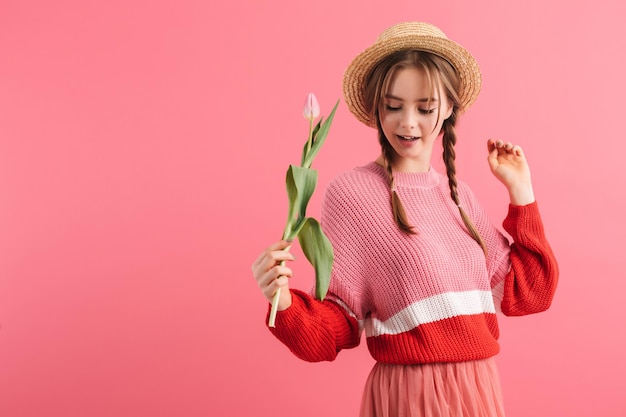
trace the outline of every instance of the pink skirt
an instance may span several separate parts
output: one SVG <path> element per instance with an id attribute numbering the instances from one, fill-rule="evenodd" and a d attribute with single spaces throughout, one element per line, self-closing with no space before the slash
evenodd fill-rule
<path id="1" fill-rule="evenodd" d="M 500 384 L 495 359 L 489 359 L 455 363 L 440 363 L 416 365 L 395 365 L 376 363 L 367 380 L 363 395 L 360 416 L 365 417 L 504 417 L 504 412 Z"/>

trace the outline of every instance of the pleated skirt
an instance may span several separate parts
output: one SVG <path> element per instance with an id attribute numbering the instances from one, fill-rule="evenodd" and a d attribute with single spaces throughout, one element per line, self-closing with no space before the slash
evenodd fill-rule
<path id="1" fill-rule="evenodd" d="M 454 363 L 441 363 L 414 365 L 396 365 L 376 363 L 367 380 L 362 399 L 360 417 L 504 417 L 504 412 L 499 377 L 494 357 L 488 359 Z"/>

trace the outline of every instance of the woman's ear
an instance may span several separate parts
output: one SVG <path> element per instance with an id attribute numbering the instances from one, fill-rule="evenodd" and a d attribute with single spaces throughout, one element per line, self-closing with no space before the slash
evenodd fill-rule
<path id="1" fill-rule="evenodd" d="M 452 115 L 454 108 L 453 108 L 454 106 L 448 103 L 446 111 L 444 113 L 444 120 L 446 120 Z"/>

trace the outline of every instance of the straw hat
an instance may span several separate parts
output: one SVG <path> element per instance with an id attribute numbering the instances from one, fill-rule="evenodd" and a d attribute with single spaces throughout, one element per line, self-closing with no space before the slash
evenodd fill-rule
<path id="1" fill-rule="evenodd" d="M 425 22 L 407 22 L 397 24 L 387 29 L 380 35 L 375 43 L 356 56 L 344 73 L 343 84 L 343 90 L 346 103 L 350 111 L 362 122 L 371 127 L 376 127 L 375 121 L 370 119 L 364 105 L 364 90 L 366 79 L 379 61 L 396 51 L 413 49 L 433 53 L 447 60 L 455 69 L 459 76 L 460 82 L 460 89 L 459 94 L 463 110 L 467 110 L 476 99 L 481 87 L 481 75 L 477 62 L 469 52 L 457 43 L 449 40 L 443 32 L 435 26 Z"/>

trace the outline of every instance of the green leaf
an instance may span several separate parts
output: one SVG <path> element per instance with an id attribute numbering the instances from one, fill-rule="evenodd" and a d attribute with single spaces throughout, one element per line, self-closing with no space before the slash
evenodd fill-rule
<path id="1" fill-rule="evenodd" d="M 306 155 L 303 160 L 302 166 L 306 167 L 310 167 L 315 157 L 320 150 L 327 136 L 335 114 L 335 112 L 339 104 L 339 100 L 338 100 L 327 119 L 322 123 L 320 127 L 315 133 L 313 139 L 313 143 L 310 151 Z"/>
<path id="2" fill-rule="evenodd" d="M 295 229 L 299 225 L 295 222 L 299 219 L 304 219 L 306 215 L 306 208 L 311 197 L 316 187 L 318 175 L 316 170 L 290 165 L 287 171 L 286 180 L 286 185 L 289 204 L 287 224 L 283 235 L 283 239 L 292 239 L 296 236 Z"/>
<path id="3" fill-rule="evenodd" d="M 301 164 L 300 164 L 302 167 L 309 168 L 310 164 L 306 167 L 305 162 L 306 161 L 308 152 L 307 153 L 308 147 L 308 138 L 306 142 L 305 140 L 304 146 L 302 151 Z M 312 138 L 312 143 L 315 138 L 320 128 L 323 118 L 322 116 L 314 128 L 311 135 L 313 139 Z"/>
<path id="4" fill-rule="evenodd" d="M 317 134 L 317 133 L 319 130 L 323 121 L 323 115 L 319 120 L 314 129 L 313 128 L 313 133 L 312 135 L 314 139 Z"/>
<path id="5" fill-rule="evenodd" d="M 318 221 L 313 218 L 306 218 L 302 227 L 298 235 L 299 242 L 304 254 L 314 268 L 316 277 L 316 297 L 320 300 L 324 299 L 328 291 L 334 256 L 332 246 L 330 242 L 324 233 Z"/>

